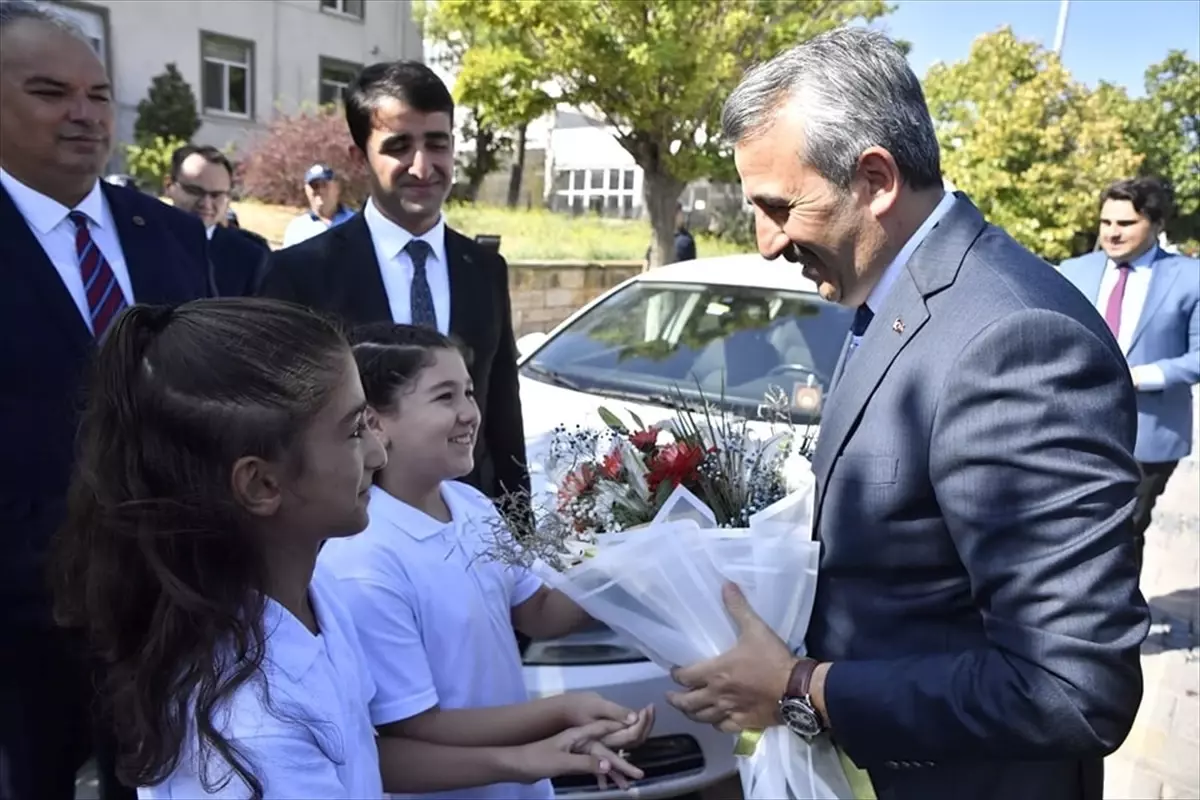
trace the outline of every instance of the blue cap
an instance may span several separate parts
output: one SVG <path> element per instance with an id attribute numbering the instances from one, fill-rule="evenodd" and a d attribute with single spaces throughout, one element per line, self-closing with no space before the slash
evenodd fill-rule
<path id="1" fill-rule="evenodd" d="M 321 164 L 314 164 L 308 170 L 305 176 L 305 183 L 310 184 L 320 181 L 329 181 L 334 179 L 334 173 L 332 169 L 325 165 Z"/>

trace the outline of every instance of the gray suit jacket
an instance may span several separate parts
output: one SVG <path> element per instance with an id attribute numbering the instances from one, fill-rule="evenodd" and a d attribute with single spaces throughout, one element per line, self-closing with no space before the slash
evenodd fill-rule
<path id="1" fill-rule="evenodd" d="M 1144 307 L 1134 332 L 1127 359 L 1130 366 L 1156 365 L 1164 372 L 1165 386 L 1161 389 L 1137 392 L 1138 432 L 1135 454 L 1139 461 L 1150 463 L 1177 461 L 1191 453 L 1193 425 L 1192 386 L 1200 382 L 1200 261 L 1156 249 L 1150 283 Z M 1102 251 L 1062 262 L 1060 270 L 1092 303 L 1096 303 L 1108 258 Z"/>
<path id="2" fill-rule="evenodd" d="M 1148 630 L 1148 609 L 1139 589 L 1130 524 L 1140 470 L 1133 456 L 1136 421 L 1134 392 L 1122 354 L 1095 308 L 1057 272 L 986 221 L 962 194 L 906 265 L 831 393 L 813 462 L 818 482 L 815 530 L 823 545 L 816 603 L 807 643 L 813 657 L 833 663 L 824 689 L 834 736 L 856 764 L 869 770 L 880 799 L 1100 800 L 1103 757 L 1124 741 L 1143 694 L 1138 650 Z"/>

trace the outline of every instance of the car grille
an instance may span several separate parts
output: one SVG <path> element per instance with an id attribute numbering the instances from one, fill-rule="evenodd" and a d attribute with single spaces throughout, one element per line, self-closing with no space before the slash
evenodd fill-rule
<path id="1" fill-rule="evenodd" d="M 645 773 L 645 778 L 637 783 L 642 784 L 660 780 L 683 777 L 689 774 L 701 772 L 705 766 L 705 760 L 699 743 L 692 736 L 679 735 L 650 738 L 640 747 L 632 751 L 628 759 Z M 552 779 L 555 791 L 572 793 L 594 791 L 598 789 L 595 777 L 590 775 L 573 775 Z"/>

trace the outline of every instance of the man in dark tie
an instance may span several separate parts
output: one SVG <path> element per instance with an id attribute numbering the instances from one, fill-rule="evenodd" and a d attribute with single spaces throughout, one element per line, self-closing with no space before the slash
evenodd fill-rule
<path id="1" fill-rule="evenodd" d="M 266 270 L 270 254 L 270 246 L 262 236 L 227 224 L 230 197 L 233 184 L 234 168 L 226 155 L 213 146 L 184 145 L 173 153 L 167 193 L 177 209 L 196 215 L 204 225 L 209 241 L 209 252 L 217 293 L 222 296 L 249 296 L 254 294 Z"/>
<path id="2" fill-rule="evenodd" d="M 203 228 L 197 220 L 143 194 L 99 181 L 111 151 L 114 103 L 110 81 L 85 36 L 67 23 L 30 2 L 0 2 L 0 263 L 0 462 L 0 790 L 4 800 L 72 800 L 77 770 L 95 750 L 103 798 L 134 797 L 114 780 L 111 724 L 93 722 L 93 674 L 77 636 L 54 626 L 46 584 L 46 555 L 51 537 L 62 519 L 73 454 L 83 374 L 96 341 L 125 307 L 134 302 L 175 303 L 211 294 Z"/>
<path id="3" fill-rule="evenodd" d="M 1137 403 L 1120 348 L 1095 308 L 1056 271 L 986 220 L 965 195 L 945 192 L 935 129 L 919 81 L 899 48 L 878 31 L 846 26 L 812 38 L 750 71 L 725 104 L 722 127 L 755 215 L 759 252 L 811 277 L 824 298 L 859 310 L 823 415 L 813 462 L 816 484 L 813 530 L 822 550 L 804 658 L 794 654 L 731 590 L 726 601 L 743 634 L 729 653 L 674 673 L 688 691 L 670 697 L 677 709 L 729 732 L 784 724 L 791 735 L 836 746 L 846 758 L 848 776 L 883 800 L 1102 800 L 1103 759 L 1120 745 L 1131 729 L 1143 693 L 1139 651 L 1149 627 L 1148 607 L 1137 586 L 1132 521 L 1138 472 L 1133 453 Z"/>
<path id="4" fill-rule="evenodd" d="M 471 373 L 482 418 L 473 473 L 465 480 L 491 496 L 529 488 L 506 263 L 498 253 L 483 247 L 447 226 L 441 211 L 451 189 L 454 154 L 452 127 L 454 104 L 448 88 L 426 65 L 411 61 L 401 61 L 367 66 L 345 92 L 345 112 L 356 155 L 369 166 L 371 196 L 361 214 L 315 237 L 275 253 L 262 289 L 263 295 L 296 302 L 333 314 L 354 325 L 383 321 L 424 325 L 458 336 L 473 352 Z"/>
<path id="5" fill-rule="evenodd" d="M 1200 261 L 1164 251 L 1157 240 L 1170 216 L 1172 202 L 1169 190 L 1157 179 L 1145 177 L 1115 182 L 1100 197 L 1100 251 L 1062 263 L 1060 272 L 1096 304 L 1125 355 L 1137 394 L 1138 432 L 1135 453 L 1142 470 L 1134 521 L 1139 566 L 1153 509 L 1180 460 L 1191 452 L 1193 425 L 1193 387 L 1200 382 Z"/>

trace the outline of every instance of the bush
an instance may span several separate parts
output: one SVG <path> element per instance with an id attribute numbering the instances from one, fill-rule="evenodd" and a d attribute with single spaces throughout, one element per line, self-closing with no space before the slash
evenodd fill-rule
<path id="1" fill-rule="evenodd" d="M 156 136 L 150 141 L 142 144 L 126 145 L 125 150 L 125 160 L 128 173 L 134 177 L 143 191 L 159 194 L 165 189 L 166 180 L 170 174 L 173 154 L 176 149 L 188 143 L 181 139 Z"/>
<path id="2" fill-rule="evenodd" d="M 137 106 L 138 116 L 134 127 L 135 141 L 140 145 L 150 145 L 158 138 L 165 140 L 179 140 L 184 143 L 189 142 L 200 126 L 196 98 L 190 86 L 176 68 L 175 64 L 166 64 L 165 72 L 153 78 L 148 94 Z"/>
<path id="3" fill-rule="evenodd" d="M 294 115 L 281 115 L 272 122 L 265 133 L 256 137 L 244 147 L 239 169 L 239 179 L 243 196 L 264 202 L 299 207 L 307 207 L 302 177 L 312 164 L 321 163 L 330 166 L 341 181 L 343 202 L 356 207 L 367 197 L 369 191 L 368 174 L 365 164 L 356 163 L 349 153 L 352 143 L 346 123 L 340 110 L 334 107 L 324 107 L 317 110 L 306 110 Z"/>

